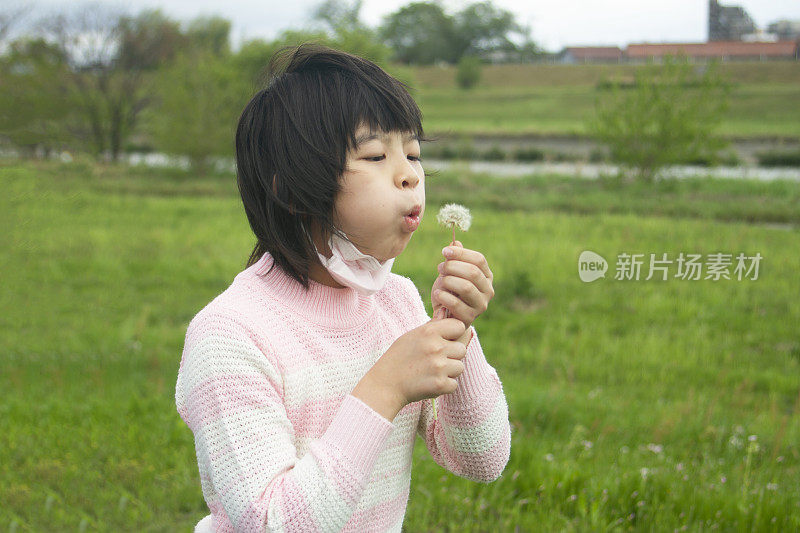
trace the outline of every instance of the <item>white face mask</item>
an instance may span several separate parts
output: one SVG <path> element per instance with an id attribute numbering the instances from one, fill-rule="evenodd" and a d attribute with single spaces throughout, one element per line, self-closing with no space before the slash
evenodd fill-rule
<path id="1" fill-rule="evenodd" d="M 395 259 L 394 257 L 382 263 L 372 256 L 361 253 L 349 240 L 343 239 L 335 234 L 327 241 L 333 255 L 328 259 L 317 251 L 320 261 L 336 281 L 344 285 L 352 288 L 367 296 L 376 292 L 382 288 Z"/>

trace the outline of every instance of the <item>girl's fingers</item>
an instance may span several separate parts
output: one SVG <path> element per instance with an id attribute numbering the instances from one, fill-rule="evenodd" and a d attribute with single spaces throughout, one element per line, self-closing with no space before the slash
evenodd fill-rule
<path id="1" fill-rule="evenodd" d="M 447 308 L 450 312 L 452 317 L 460 320 L 466 324 L 472 324 L 476 317 L 473 309 L 456 296 L 446 291 L 442 291 L 437 297 L 444 307 L 442 309 Z"/>
<path id="2" fill-rule="evenodd" d="M 447 276 L 447 275 L 459 277 L 467 280 L 473 283 L 481 293 L 493 298 L 494 292 L 491 283 L 479 268 L 473 264 L 462 261 L 454 260 L 449 260 L 444 263 L 440 263 L 438 269 L 441 274 Z"/>
<path id="3" fill-rule="evenodd" d="M 452 257 L 443 256 L 449 260 L 457 260 L 473 264 L 478 267 L 489 280 L 493 280 L 493 275 L 486 259 L 484 255 L 479 252 L 461 247 L 450 245 L 449 246 L 455 252 Z"/>

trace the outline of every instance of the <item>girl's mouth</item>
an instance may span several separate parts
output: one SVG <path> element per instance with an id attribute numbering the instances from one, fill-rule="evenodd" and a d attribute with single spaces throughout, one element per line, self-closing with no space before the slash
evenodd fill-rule
<path id="1" fill-rule="evenodd" d="M 415 231 L 419 227 L 420 223 L 420 219 L 419 215 L 406 215 L 404 218 L 406 224 L 406 228 L 410 231 Z"/>

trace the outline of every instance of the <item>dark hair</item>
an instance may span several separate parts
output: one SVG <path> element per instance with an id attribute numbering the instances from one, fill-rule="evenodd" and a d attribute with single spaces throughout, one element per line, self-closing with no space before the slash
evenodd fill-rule
<path id="1" fill-rule="evenodd" d="M 339 180 L 345 170 L 347 150 L 355 148 L 355 130 L 363 123 L 374 131 L 392 131 L 413 132 L 422 140 L 421 112 L 403 83 L 388 74 L 374 63 L 360 57 L 317 44 L 281 48 L 270 60 L 267 86 L 256 93 L 245 107 L 238 122 L 235 143 L 238 186 L 250 227 L 258 240 L 245 266 L 255 264 L 265 252 L 269 252 L 277 265 L 307 289 L 310 262 L 319 262 L 311 235 L 311 224 L 316 225 L 326 243 L 331 234 L 346 238 L 333 221 L 334 200 L 341 188 Z"/>

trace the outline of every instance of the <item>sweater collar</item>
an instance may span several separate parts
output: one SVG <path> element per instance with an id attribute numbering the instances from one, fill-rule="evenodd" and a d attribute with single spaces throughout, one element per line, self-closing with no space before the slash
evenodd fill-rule
<path id="1" fill-rule="evenodd" d="M 284 271 L 279 264 L 275 263 L 271 255 L 267 252 L 255 263 L 245 270 L 278 301 L 286 308 L 321 326 L 348 329 L 362 324 L 373 310 L 374 295 L 366 296 L 350 287 L 336 288 L 322 284 L 310 278 L 308 290 Z"/>

